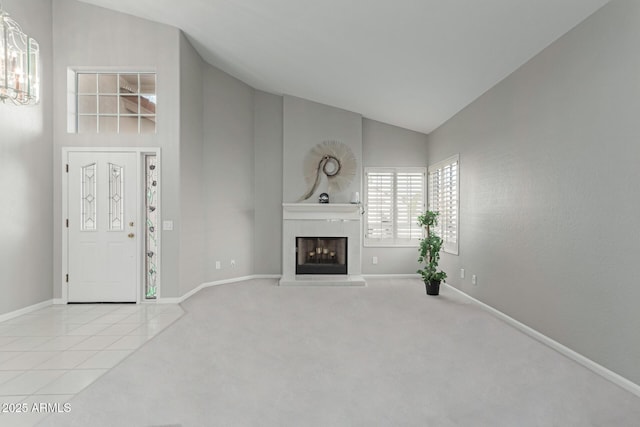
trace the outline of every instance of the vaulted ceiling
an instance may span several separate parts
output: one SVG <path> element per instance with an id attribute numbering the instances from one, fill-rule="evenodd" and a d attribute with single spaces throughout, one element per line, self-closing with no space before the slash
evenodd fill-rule
<path id="1" fill-rule="evenodd" d="M 271 93 L 292 95 L 360 113 L 368 118 L 427 133 L 432 131 L 610 0 L 179 0 L 82 0 L 89 3 L 181 28 L 206 61 L 254 87 Z"/>

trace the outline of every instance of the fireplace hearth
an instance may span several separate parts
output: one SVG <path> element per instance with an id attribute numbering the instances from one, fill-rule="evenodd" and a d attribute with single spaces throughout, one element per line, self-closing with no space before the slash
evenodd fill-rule
<path id="1" fill-rule="evenodd" d="M 347 237 L 296 237 L 296 274 L 320 274 L 343 275 L 347 275 Z"/>

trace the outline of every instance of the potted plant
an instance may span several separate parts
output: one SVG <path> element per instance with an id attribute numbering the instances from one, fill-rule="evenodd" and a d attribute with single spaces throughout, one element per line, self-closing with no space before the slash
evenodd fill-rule
<path id="1" fill-rule="evenodd" d="M 425 230 L 425 237 L 420 240 L 418 263 L 425 263 L 425 267 L 416 271 L 422 276 L 426 289 L 427 295 L 438 295 L 441 281 L 447 277 L 446 273 L 442 270 L 438 271 L 438 266 L 440 255 L 440 251 L 443 242 L 441 238 L 433 233 L 432 229 L 437 223 L 438 212 L 432 211 L 427 211 L 418 217 L 418 222 Z"/>

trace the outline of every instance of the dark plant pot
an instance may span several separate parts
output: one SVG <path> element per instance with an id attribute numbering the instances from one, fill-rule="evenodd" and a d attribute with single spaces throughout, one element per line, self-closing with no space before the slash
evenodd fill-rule
<path id="1" fill-rule="evenodd" d="M 437 281 L 433 280 L 434 281 L 425 281 L 425 283 L 426 291 L 427 295 L 439 295 L 439 293 L 440 285 L 441 281 Z"/>

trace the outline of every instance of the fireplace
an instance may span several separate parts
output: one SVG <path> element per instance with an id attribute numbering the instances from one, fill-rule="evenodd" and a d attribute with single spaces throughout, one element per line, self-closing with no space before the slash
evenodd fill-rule
<path id="1" fill-rule="evenodd" d="M 362 215 L 358 204 L 283 203 L 282 276 L 278 284 L 286 286 L 367 286 L 361 274 L 361 251 Z"/>
<path id="2" fill-rule="evenodd" d="M 348 237 L 296 237 L 296 274 L 320 274 L 343 275 L 347 275 L 347 256 L 348 252 L 347 247 Z"/>

